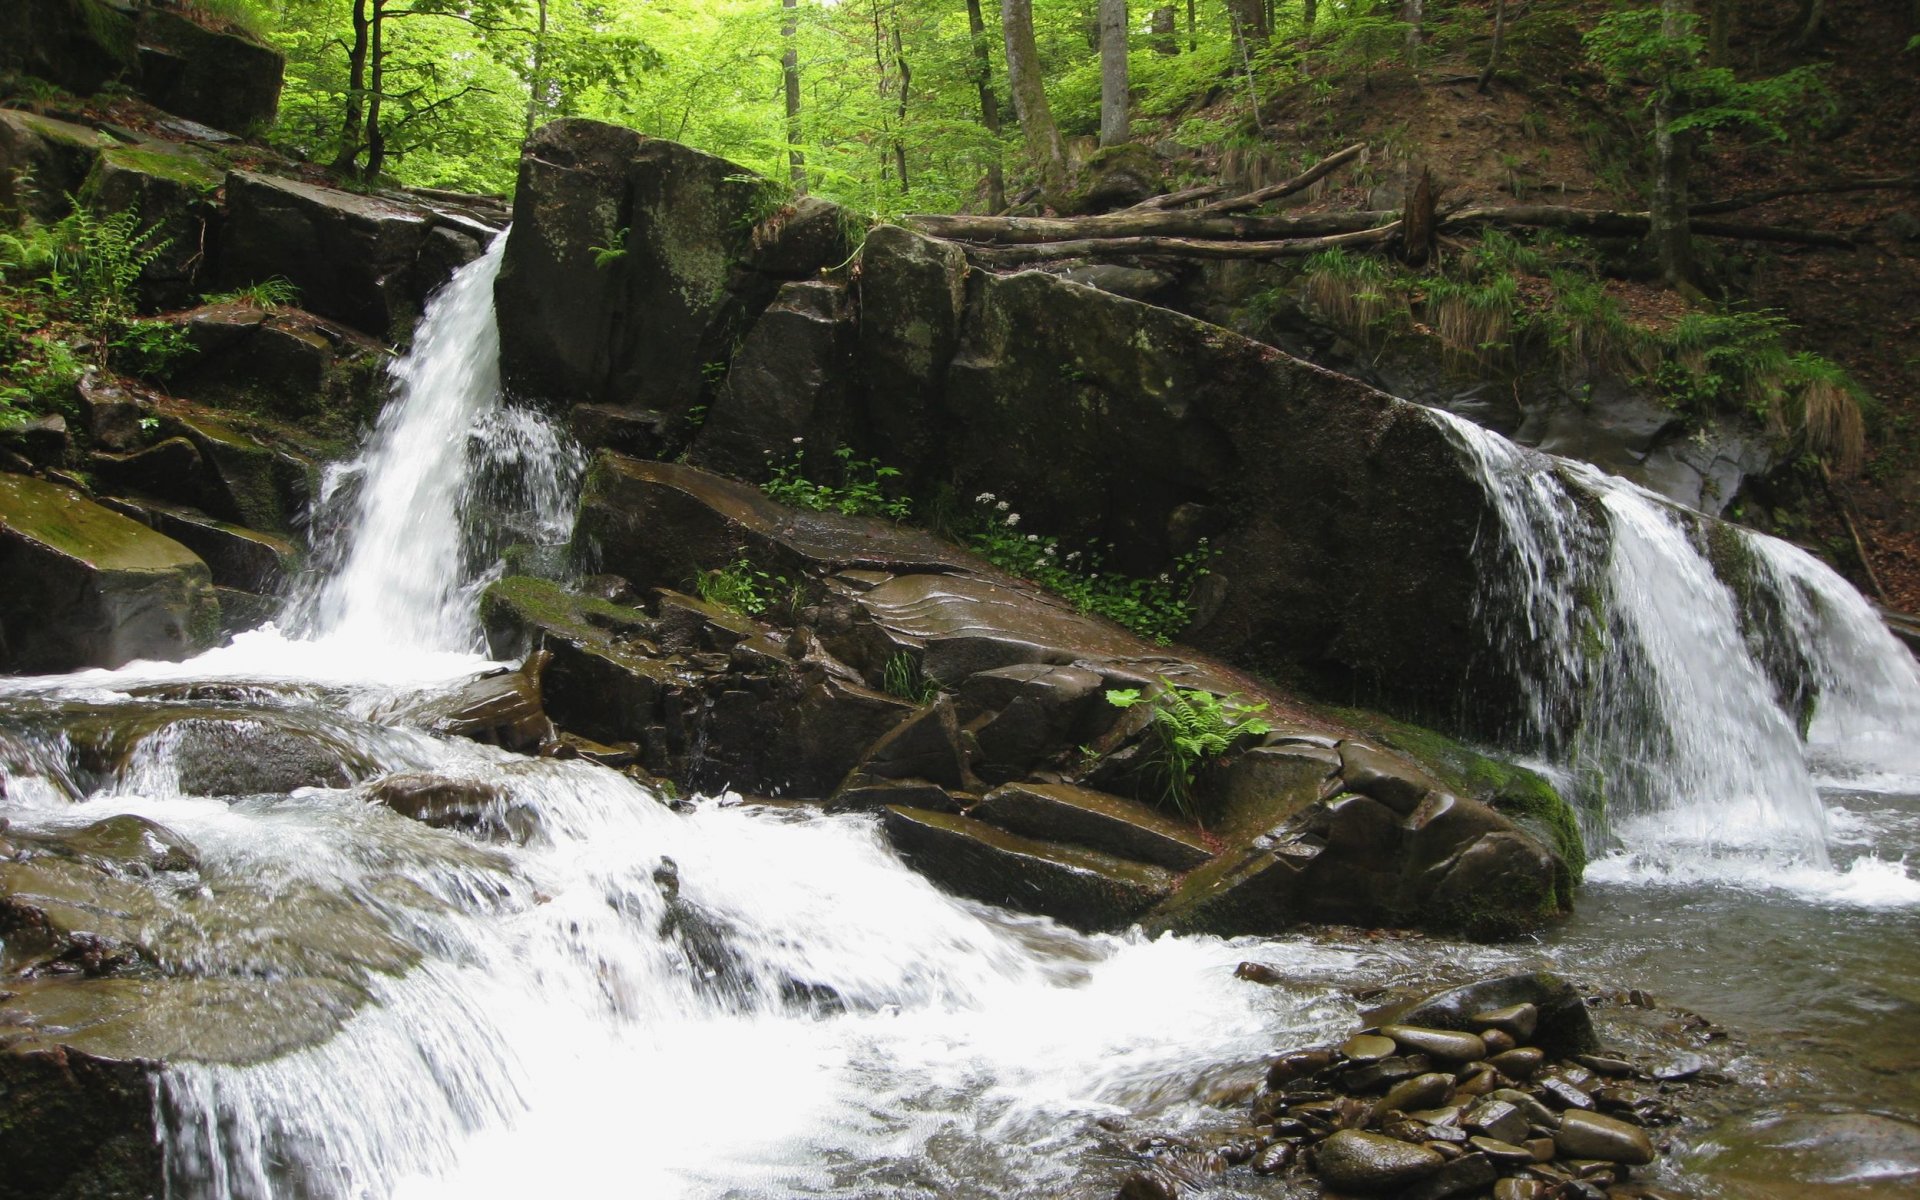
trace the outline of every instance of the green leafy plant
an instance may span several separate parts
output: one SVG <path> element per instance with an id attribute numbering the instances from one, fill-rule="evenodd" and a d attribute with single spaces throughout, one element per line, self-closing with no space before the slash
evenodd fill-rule
<path id="1" fill-rule="evenodd" d="M 202 295 L 203 302 L 212 305 L 247 305 L 272 314 L 280 307 L 296 305 L 299 299 L 299 290 L 291 281 L 280 275 L 230 291 Z"/>
<path id="2" fill-rule="evenodd" d="M 882 691 L 919 705 L 929 704 L 940 695 L 941 689 L 937 681 L 925 675 L 920 662 L 909 653 L 902 651 L 889 657 L 882 667 Z"/>
<path id="3" fill-rule="evenodd" d="M 1207 565 L 1216 554 L 1206 539 L 1200 539 L 1195 549 L 1178 557 L 1167 571 L 1148 579 L 1107 569 L 1099 549 L 1063 549 L 1059 538 L 1020 530 L 1021 514 L 990 492 L 975 496 L 975 513 L 964 536 L 969 546 L 1000 568 L 1029 580 L 1069 601 L 1081 612 L 1102 616 L 1161 644 L 1167 644 L 1188 626 L 1192 615 L 1188 599 L 1199 578 L 1209 573 Z"/>
<path id="4" fill-rule="evenodd" d="M 589 247 L 594 256 L 594 266 L 598 269 L 604 269 L 624 259 L 628 253 L 627 243 L 630 233 L 629 227 L 622 227 L 615 234 L 608 245 L 597 245 Z"/>
<path id="5" fill-rule="evenodd" d="M 1139 689 L 1111 689 L 1106 694 L 1107 703 L 1126 710 L 1145 703 L 1149 707 L 1152 719 L 1150 727 L 1156 743 L 1155 761 L 1164 775 L 1165 797 L 1176 810 L 1189 819 L 1195 819 L 1193 789 L 1200 766 L 1227 753 L 1244 738 L 1259 737 L 1271 732 L 1271 725 L 1260 716 L 1267 708 L 1266 703 L 1248 704 L 1236 693 L 1221 697 L 1204 690 L 1178 688 L 1162 677 L 1150 695 Z"/>
<path id="6" fill-rule="evenodd" d="M 888 494 L 887 483 L 902 476 L 898 469 L 881 465 L 878 459 L 858 459 L 851 448 L 841 444 L 833 452 L 838 483 L 815 481 L 807 478 L 805 448 L 796 448 L 787 462 L 772 466 L 770 480 L 761 487 L 766 494 L 788 506 L 821 512 L 835 512 L 847 515 L 878 515 L 898 521 L 909 518 L 912 504 L 907 497 Z"/>
<path id="7" fill-rule="evenodd" d="M 783 592 L 789 592 L 792 586 L 784 576 L 773 575 L 757 567 L 742 555 L 725 566 L 704 571 L 695 580 L 695 591 L 702 600 L 751 616 L 758 616 L 772 607 Z"/>

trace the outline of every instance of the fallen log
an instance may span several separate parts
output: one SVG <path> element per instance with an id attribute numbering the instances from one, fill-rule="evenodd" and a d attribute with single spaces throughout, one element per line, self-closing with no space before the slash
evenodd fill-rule
<path id="1" fill-rule="evenodd" d="M 1082 239 L 1012 245 L 985 245 L 961 242 L 969 257 L 987 266 L 1014 266 L 1071 257 L 1109 257 L 1160 256 L 1221 260 L 1305 257 L 1331 248 L 1376 245 L 1394 240 L 1402 226 L 1397 220 L 1377 228 L 1316 238 L 1296 238 L 1274 241 L 1241 241 L 1151 236 Z"/>
<path id="2" fill-rule="evenodd" d="M 1201 212 L 1219 214 L 1245 211 L 1302 190 L 1361 155 L 1366 149 L 1366 143 L 1358 143 L 1337 152 L 1295 177 L 1243 195 L 1215 202 L 1202 208 Z"/>
<path id="3" fill-rule="evenodd" d="M 1203 185 L 1153 197 L 1120 211 L 1126 212 L 1149 211 L 1163 211 L 1176 208 L 1186 204 L 1204 200 L 1210 200 L 1221 195 L 1227 189 L 1217 185 Z"/>
<path id="4" fill-rule="evenodd" d="M 903 223 L 916 231 L 944 239 L 994 245 L 1031 244 L 1075 240 L 1156 237 L 1270 241 L 1290 237 L 1312 237 L 1370 230 L 1398 215 L 1390 210 L 1364 210 L 1282 217 L 1211 215 L 1205 210 L 1174 212 L 1132 209 L 1116 213 L 1076 218 L 1008 217 L 924 214 L 902 217 Z"/>
<path id="5" fill-rule="evenodd" d="M 1561 229 L 1576 233 L 1609 236 L 1645 236 L 1651 224 L 1650 214 L 1551 206 L 1524 205 L 1471 207 L 1461 210 L 1442 220 L 1442 228 L 1453 229 L 1493 225 Z M 1855 242 L 1843 232 L 1782 226 L 1718 221 L 1691 221 L 1690 232 L 1697 236 L 1851 248 Z"/>
<path id="6" fill-rule="evenodd" d="M 1783 198 L 1806 195 L 1836 194 L 1872 190 L 1920 190 L 1920 177 L 1891 177 L 1837 181 L 1819 184 L 1794 185 L 1741 195 L 1718 201 L 1706 202 L 1689 206 L 1689 214 L 1696 216 L 1739 211 Z"/>

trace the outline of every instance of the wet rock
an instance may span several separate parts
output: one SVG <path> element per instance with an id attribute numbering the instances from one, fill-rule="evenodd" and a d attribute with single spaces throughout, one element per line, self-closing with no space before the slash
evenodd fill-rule
<path id="1" fill-rule="evenodd" d="M 1390 1037 L 1374 1034 L 1361 1034 L 1349 1039 L 1340 1046 L 1341 1052 L 1353 1061 L 1365 1063 L 1380 1061 L 1398 1052 L 1398 1046 Z"/>
<path id="2" fill-rule="evenodd" d="M 1288 1052 L 1277 1057 L 1270 1066 L 1267 1077 L 1267 1087 L 1277 1089 L 1294 1080 L 1310 1076 L 1326 1069 L 1335 1061 L 1331 1051 L 1325 1049 Z"/>
<path id="3" fill-rule="evenodd" d="M 217 219 L 211 195 L 222 183 L 225 171 L 191 146 L 155 139 L 135 146 L 112 146 L 102 151 L 80 193 L 81 200 L 102 212 L 136 211 L 143 227 L 151 227 L 158 250 L 139 272 L 137 291 L 144 308 L 169 309 L 193 303 L 211 224 Z"/>
<path id="4" fill-rule="evenodd" d="M 57 1045 L 0 1048 L 0 1094 L 7 1098 L 7 1118 L 0 1121 L 0 1155 L 7 1164 L 7 1177 L 0 1190 L 10 1197 L 71 1196 L 138 1196 L 164 1193 L 162 1149 L 154 1135 L 152 1089 L 159 1064 L 150 1061 L 104 1057 Z"/>
<path id="5" fill-rule="evenodd" d="M 965 896 L 1025 912 L 1037 912 L 1086 931 L 1122 928 L 1171 889 L 1171 877 L 1163 870 L 1080 849 L 1018 837 L 968 818 L 892 807 L 885 812 L 883 826 L 892 844 L 911 865 L 945 888 Z"/>
<path id="6" fill-rule="evenodd" d="M 797 448 L 810 447 L 806 462 L 820 462 L 835 448 L 837 431 L 844 426 L 855 332 L 845 289 L 822 281 L 786 283 L 746 336 L 714 400 L 688 457 L 696 465 L 746 478 L 763 477 L 770 465 L 788 462 Z"/>
<path id="7" fill-rule="evenodd" d="M 994 790 L 969 812 L 971 817 L 1024 836 L 1079 845 L 1136 861 L 1178 870 L 1187 870 L 1207 861 L 1213 853 L 1195 831 L 1144 806 L 1122 798 L 1067 785 L 1015 783 Z"/>
<path id="8" fill-rule="evenodd" d="M 89 462 L 102 486 L 117 492 L 129 492 L 203 510 L 214 503 L 214 493 L 210 477 L 197 447 L 188 438 L 175 436 L 128 454 L 94 454 Z"/>
<path id="9" fill-rule="evenodd" d="M 1522 1044 L 1532 1037 L 1539 1023 L 1539 1006 L 1529 1003 L 1522 1003 L 1472 1014 L 1469 1021 L 1484 1029 L 1498 1029 Z"/>
<path id="10" fill-rule="evenodd" d="M 1645 1131 L 1618 1119 L 1594 1113 L 1571 1111 L 1563 1116 L 1560 1126 L 1555 1132 L 1555 1141 L 1560 1153 L 1568 1157 L 1594 1159 L 1637 1166 L 1653 1160 L 1653 1147 Z"/>
<path id="11" fill-rule="evenodd" d="M 1445 1164 L 1439 1171 L 1416 1183 L 1399 1194 L 1399 1200 L 1447 1200 L 1451 1197 L 1481 1195 L 1498 1179 L 1498 1169 L 1491 1157 L 1483 1153 L 1468 1153 Z"/>
<path id="12" fill-rule="evenodd" d="M 1047 663 L 1025 663 L 974 673 L 959 684 L 957 703 L 961 718 L 972 734 L 980 755 L 975 769 L 990 782 L 1010 782 L 1058 753 L 1061 747 L 1086 743 L 1111 721 L 1111 708 L 1102 704 L 1103 676 L 1085 667 Z"/>
<path id="13" fill-rule="evenodd" d="M 196 510 L 158 503 L 108 500 L 108 505 L 187 547 L 205 562 L 216 585 L 241 591 L 272 594 L 281 591 L 301 561 L 298 549 L 287 539 L 218 520 Z"/>
<path id="14" fill-rule="evenodd" d="M 199 123 L 235 133 L 250 133 L 270 125 L 276 116 L 285 60 L 280 53 L 237 29 L 213 30 L 174 12 L 148 6 L 139 12 L 136 31 L 138 91 L 158 108 Z"/>
<path id="15" fill-rule="evenodd" d="M 540 681 L 548 652 L 538 651 L 519 669 L 494 671 L 472 678 L 445 693 L 412 705 L 392 715 L 397 719 L 434 732 L 462 737 L 530 754 L 554 738 L 554 727 L 545 714 Z"/>
<path id="16" fill-rule="evenodd" d="M 409 773 L 385 777 L 368 786 L 367 799 L 429 826 L 475 832 L 525 843 L 537 833 L 539 826 L 538 814 L 527 806 L 514 803 L 509 793 L 487 782 L 422 773 Z"/>
<path id="17" fill-rule="evenodd" d="M 1538 1071 L 1545 1061 L 1545 1053 L 1534 1047 L 1520 1047 L 1493 1055 L 1488 1061 L 1498 1070 L 1516 1080 L 1528 1080 Z"/>
<path id="18" fill-rule="evenodd" d="M 1369 1194 L 1386 1192 L 1404 1188 L 1438 1172 L 1447 1161 L 1435 1151 L 1380 1135 L 1352 1130 L 1343 1130 L 1335 1133 L 1315 1149 L 1313 1162 L 1316 1174 L 1333 1188 Z"/>
<path id="19" fill-rule="evenodd" d="M 708 364 L 726 365 L 737 342 L 784 282 L 845 259 L 851 248 L 840 238 L 818 239 L 820 208 L 768 210 L 769 185 L 733 164 L 669 142 L 586 120 L 563 119 L 537 129 L 524 149 L 516 195 L 513 232 L 497 287 L 501 321 L 503 377 L 519 395 L 645 408 L 678 417 L 708 397 Z M 620 248 L 624 256 L 603 267 L 595 262 L 599 246 Z"/>
<path id="20" fill-rule="evenodd" d="M 1528 1115 L 1518 1107 L 1505 1101 L 1489 1097 L 1482 1100 L 1466 1113 L 1463 1119 L 1467 1128 L 1501 1142 L 1516 1143 L 1525 1139 L 1529 1131 Z"/>
<path id="21" fill-rule="evenodd" d="M 1256 746 L 1234 757 L 1212 780 L 1209 814 L 1212 826 L 1226 832 L 1273 828 L 1325 796 L 1327 787 L 1340 770 L 1341 759 L 1332 749 L 1298 743 Z"/>
<path id="22" fill-rule="evenodd" d="M 67 671 L 89 666 L 118 666 L 137 658 L 179 660 L 210 644 L 217 630 L 218 610 L 207 566 L 184 546 L 89 501 L 69 489 L 17 475 L 0 476 L 0 575 L 9 582 L 0 592 L 0 669 L 24 672 Z"/>
<path id="23" fill-rule="evenodd" d="M 1543 1200 L 1548 1187 L 1540 1181 L 1515 1178 L 1499 1179 L 1494 1185 L 1493 1195 L 1495 1200 Z"/>
<path id="24" fill-rule="evenodd" d="M 194 871 L 199 867 L 199 852 L 186 838 L 163 825 L 133 814 L 121 814 L 89 825 L 68 835 L 63 841 L 70 851 L 123 868 L 133 868 L 149 872 Z"/>
<path id="25" fill-rule="evenodd" d="M 77 390 L 83 425 L 95 445 L 109 451 L 124 452 L 135 448 L 144 436 L 140 421 L 145 412 L 143 405 L 124 389 L 95 373 L 89 372 L 81 377 Z"/>
<path id="26" fill-rule="evenodd" d="M 856 771 L 833 795 L 827 803 L 830 810 L 876 811 L 891 806 L 958 814 L 965 810 L 965 803 L 938 785 L 921 779 L 890 779 L 865 776 Z"/>
<path id="27" fill-rule="evenodd" d="M 1461 1063 L 1478 1061 L 1485 1057 L 1485 1044 L 1477 1035 L 1405 1024 L 1381 1026 L 1380 1034 L 1393 1040 L 1408 1051 L 1427 1054 L 1437 1059 Z"/>
<path id="28" fill-rule="evenodd" d="M 576 438 L 586 451 L 610 450 L 633 458 L 654 459 L 662 456 L 671 439 L 671 418 L 656 410 L 624 407 L 611 404 L 583 404 L 575 404 L 570 411 L 570 423 Z"/>
<path id="29" fill-rule="evenodd" d="M 959 729 L 951 702 L 944 696 L 909 715 L 875 742 L 866 752 L 858 770 L 870 776 L 895 779 L 914 778 L 928 780 L 950 790 L 977 790 L 960 743 Z"/>
<path id="30" fill-rule="evenodd" d="M 246 719 L 189 718 L 171 723 L 164 731 L 183 794 L 215 797 L 289 793 L 301 787 L 344 788 L 371 772 L 365 755 L 322 734 L 288 727 L 277 727 Z"/>
<path id="31" fill-rule="evenodd" d="M 1375 1120 L 1391 1111 L 1409 1112 L 1432 1108 L 1446 1102 L 1452 1091 L 1454 1082 L 1450 1074 L 1428 1073 L 1395 1084 L 1373 1108 Z"/>
<path id="32" fill-rule="evenodd" d="M 1273 1142 L 1256 1153 L 1250 1164 L 1255 1172 L 1262 1175 L 1272 1175 L 1285 1172 L 1298 1155 L 1298 1144 L 1291 1141 L 1281 1140 Z"/>
<path id="33" fill-rule="evenodd" d="M 246 303 L 201 306 L 169 318 L 185 334 L 197 353 L 174 373 L 173 389 L 199 402 L 238 411 L 268 414 L 297 423 L 303 429 L 345 442 L 374 419 L 387 394 L 390 355 L 383 343 L 365 334 L 298 309 L 282 307 L 268 313 Z"/>
<path id="34" fill-rule="evenodd" d="M 1571 983 L 1552 973 L 1540 972 L 1502 977 L 1468 985 L 1442 993 L 1395 1014 L 1399 1022 L 1470 1032 L 1482 1027 L 1475 1014 L 1524 1003 L 1534 1005 L 1538 1011 L 1537 1026 L 1530 1043 L 1556 1058 L 1598 1051 L 1599 1043 L 1581 993 Z"/>
<path id="35" fill-rule="evenodd" d="M 79 190 L 102 150 L 112 142 L 91 128 L 18 110 L 0 110 L 0 207 L 10 212 L 24 212 L 43 222 L 52 222 L 67 212 L 66 196 Z M 0 55 L 22 43 L 0 36 Z M 22 180 L 31 180 L 31 187 L 23 187 Z M 37 4 L 48 4 L 50 0 L 32 0 Z"/>
<path id="36" fill-rule="evenodd" d="M 1349 789 L 1377 800 L 1403 816 L 1412 813 L 1429 791 L 1438 787 L 1437 782 L 1404 760 L 1356 742 L 1343 742 L 1339 748 L 1342 778 Z"/>
<path id="37" fill-rule="evenodd" d="M 32 464 L 41 467 L 57 467 L 64 464 L 70 443 L 67 425 L 64 417 L 58 414 L 49 414 L 11 425 L 0 431 L 0 444 L 16 451 Z"/>

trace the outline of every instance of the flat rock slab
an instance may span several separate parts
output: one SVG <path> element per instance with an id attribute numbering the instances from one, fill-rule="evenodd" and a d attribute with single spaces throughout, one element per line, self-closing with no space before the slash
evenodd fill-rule
<path id="1" fill-rule="evenodd" d="M 1171 891 L 1174 879 L 1167 871 L 1094 852 L 1020 837 L 966 817 L 891 806 L 884 811 L 883 826 L 891 842 L 911 866 L 944 888 L 967 897 L 1021 911 L 1045 915 L 1084 931 L 1121 929 Z"/>
<path id="2" fill-rule="evenodd" d="M 1212 858 L 1214 851 L 1195 830 L 1132 800 L 1069 785 L 1014 783 L 995 789 L 969 812 L 970 816 L 1016 834 L 1056 842 L 1065 842 L 1178 871 L 1190 870 Z"/>

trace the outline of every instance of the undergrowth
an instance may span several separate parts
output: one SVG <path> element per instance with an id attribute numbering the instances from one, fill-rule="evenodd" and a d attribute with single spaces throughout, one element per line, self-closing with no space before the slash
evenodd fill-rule
<path id="1" fill-rule="evenodd" d="M 1102 616 L 1164 646 L 1187 627 L 1192 615 L 1188 598 L 1215 553 L 1204 538 L 1196 549 L 1178 557 L 1168 571 L 1148 579 L 1106 569 L 1104 557 L 1097 549 L 1064 550 L 1058 537 L 1020 531 L 1021 514 L 990 492 L 975 497 L 977 513 L 963 526 L 962 537 L 970 547 L 1003 570 L 1029 580 L 1069 601 L 1081 612 Z"/>
<path id="2" fill-rule="evenodd" d="M 1163 773 L 1166 799 L 1173 808 L 1189 820 L 1197 820 L 1192 791 L 1199 766 L 1228 752 L 1241 738 L 1262 736 L 1271 731 L 1271 725 L 1259 716 L 1267 707 L 1266 703 L 1247 704 L 1235 693 L 1222 698 L 1204 690 L 1178 688 L 1162 677 L 1156 690 L 1144 695 L 1140 689 L 1110 689 L 1106 694 L 1107 702 L 1125 710 L 1145 703 L 1152 715 L 1151 731 L 1155 740 L 1155 762 Z"/>
<path id="3" fill-rule="evenodd" d="M 758 567 L 745 557 L 741 556 L 724 566 L 703 571 L 695 580 L 696 594 L 704 601 L 750 616 L 757 616 L 769 611 L 782 596 L 791 592 L 794 586 L 783 576 L 774 575 Z"/>
<path id="4" fill-rule="evenodd" d="M 838 477 L 837 482 L 815 481 L 806 476 L 806 451 L 797 447 L 787 462 L 773 465 L 769 481 L 761 489 L 777 501 L 799 509 L 846 514 L 883 516 L 900 522 L 911 515 L 910 499 L 888 492 L 889 482 L 902 476 L 898 469 L 881 465 L 878 459 L 857 459 L 852 449 L 842 444 L 831 453 L 834 461 L 829 470 Z"/>

